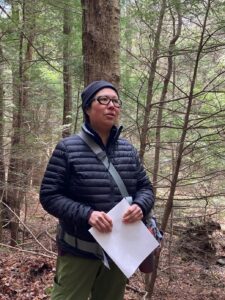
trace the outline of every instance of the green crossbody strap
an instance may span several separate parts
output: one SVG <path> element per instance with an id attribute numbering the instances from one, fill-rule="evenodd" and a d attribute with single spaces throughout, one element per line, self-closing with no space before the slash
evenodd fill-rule
<path id="1" fill-rule="evenodd" d="M 83 141 L 87 144 L 96 155 L 103 163 L 113 178 L 117 185 L 119 189 L 121 194 L 129 203 L 130 204 L 132 204 L 132 198 L 128 193 L 123 181 L 119 174 L 111 162 L 110 163 L 106 154 L 97 143 L 93 142 L 95 141 L 89 137 L 85 132 L 81 131 L 78 135 L 80 136 Z M 148 224 L 155 232 L 155 236 L 158 241 L 161 241 L 163 237 L 163 233 L 159 230 L 156 224 L 156 219 L 152 216 L 152 212 L 151 212 L 147 215 L 146 220 Z"/>

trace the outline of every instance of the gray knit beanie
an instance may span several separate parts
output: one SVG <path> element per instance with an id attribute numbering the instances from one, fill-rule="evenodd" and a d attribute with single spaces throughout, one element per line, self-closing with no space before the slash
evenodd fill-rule
<path id="1" fill-rule="evenodd" d="M 102 89 L 106 88 L 110 88 L 113 89 L 118 95 L 118 92 L 116 88 L 110 83 L 104 80 L 100 80 L 98 81 L 94 81 L 87 86 L 83 91 L 81 95 L 82 101 L 82 108 L 84 113 L 85 113 L 85 109 L 90 105 L 96 93 Z"/>

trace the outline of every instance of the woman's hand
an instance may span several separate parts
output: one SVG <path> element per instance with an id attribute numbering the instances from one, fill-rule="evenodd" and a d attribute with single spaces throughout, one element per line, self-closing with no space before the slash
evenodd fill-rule
<path id="1" fill-rule="evenodd" d="M 133 223 L 137 221 L 142 220 L 143 216 L 143 213 L 141 209 L 137 204 L 134 204 L 130 206 L 123 216 L 123 222 L 126 223 Z"/>
<path id="2" fill-rule="evenodd" d="M 100 232 L 105 233 L 111 232 L 112 230 L 112 226 L 113 226 L 111 218 L 104 212 L 102 211 L 93 211 L 91 214 L 88 222 L 89 224 Z"/>

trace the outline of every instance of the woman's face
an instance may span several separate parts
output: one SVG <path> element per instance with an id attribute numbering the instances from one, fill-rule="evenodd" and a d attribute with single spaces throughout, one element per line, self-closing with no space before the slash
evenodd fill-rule
<path id="1" fill-rule="evenodd" d="M 101 96 L 106 96 L 111 99 L 118 99 L 118 96 L 116 92 L 112 89 L 108 88 L 105 88 L 101 90 L 94 96 L 95 100 L 92 101 L 91 105 L 88 109 L 87 107 L 86 113 L 89 117 L 90 123 L 93 128 L 98 131 L 98 130 L 105 131 L 110 131 L 113 125 L 117 124 L 119 118 L 120 110 L 121 112 L 121 107 L 115 107 L 112 101 L 111 101 L 106 105 L 99 103 L 96 99 Z"/>

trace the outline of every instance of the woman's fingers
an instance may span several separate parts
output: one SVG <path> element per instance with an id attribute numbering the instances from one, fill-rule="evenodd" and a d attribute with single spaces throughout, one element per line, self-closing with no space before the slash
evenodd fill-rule
<path id="1" fill-rule="evenodd" d="M 112 229 L 112 221 L 110 217 L 104 212 L 97 211 L 93 211 L 89 219 L 89 224 L 98 230 L 98 231 L 103 232 L 110 232 Z"/>
<path id="2" fill-rule="evenodd" d="M 123 222 L 126 223 L 132 223 L 137 221 L 142 220 L 143 216 L 143 213 L 141 209 L 137 204 L 132 204 L 134 205 L 131 205 L 125 213 L 123 217 Z"/>

